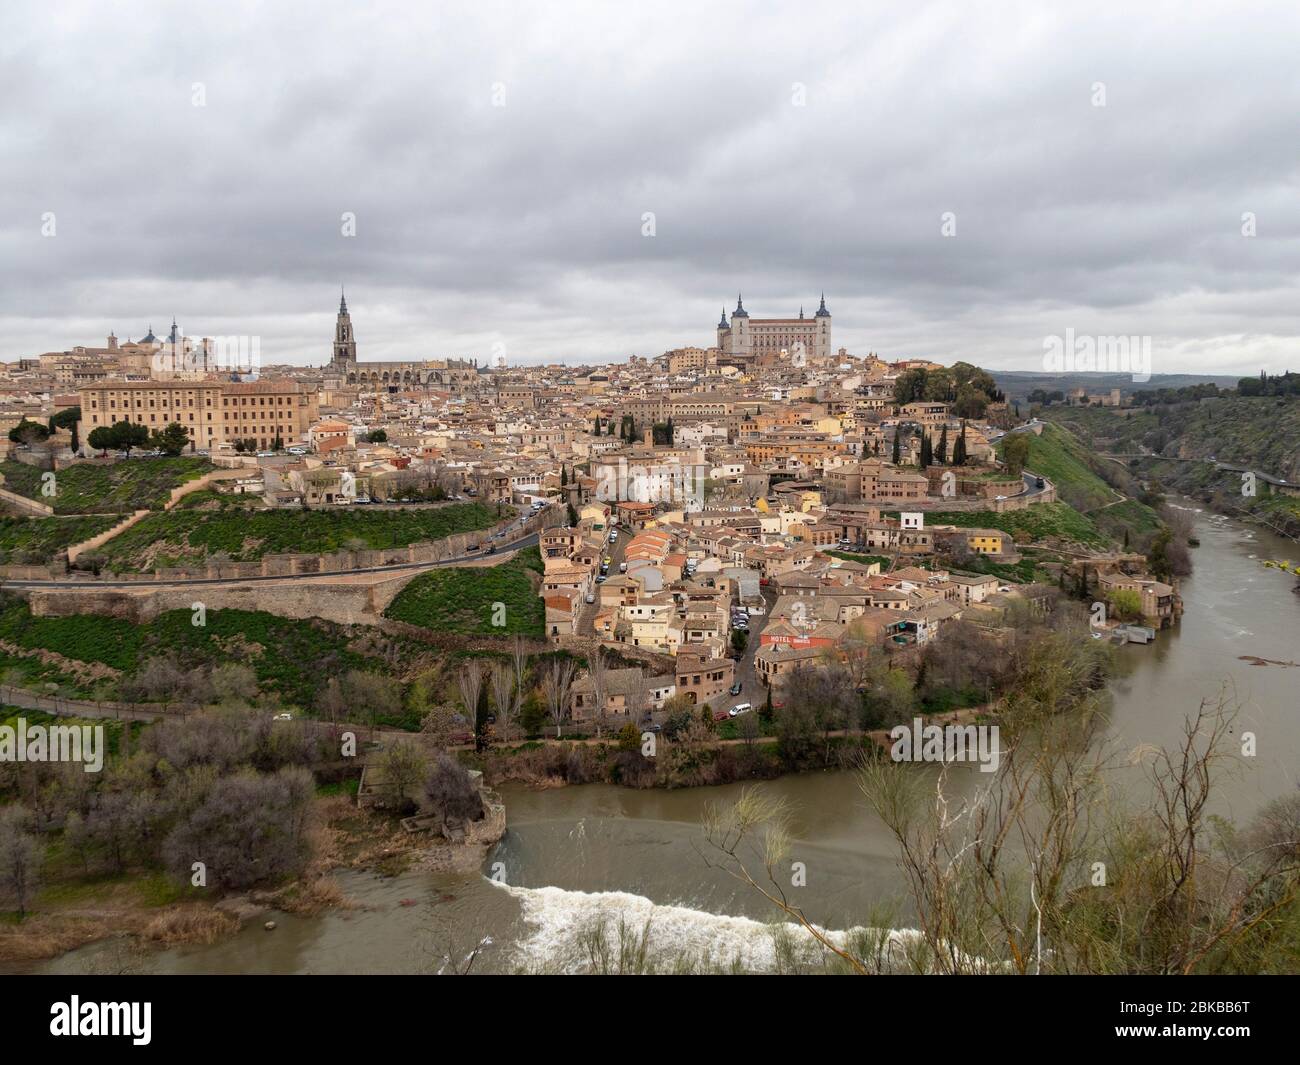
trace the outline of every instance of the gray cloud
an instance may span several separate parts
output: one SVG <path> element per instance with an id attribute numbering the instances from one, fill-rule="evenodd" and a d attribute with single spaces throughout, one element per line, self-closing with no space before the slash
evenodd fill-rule
<path id="1" fill-rule="evenodd" d="M 415 5 L 154 5 L 134 7 L 8 3 L 0 19 L 0 359 L 161 328 L 174 313 L 191 334 L 258 334 L 265 360 L 320 363 L 327 358 L 338 284 L 346 282 L 363 358 L 485 355 L 500 340 L 515 361 L 617 359 L 710 340 L 719 311 L 741 288 L 754 315 L 788 315 L 826 291 L 839 345 L 894 357 L 966 358 L 1002 368 L 1040 368 L 1046 334 L 1151 334 L 1156 372 L 1252 372 L 1294 365 L 1300 234 L 1296 195 L 1300 86 L 1292 75 L 1300 18 L 1293 5 L 1083 6 L 1072 16 L 1042 5 L 920 5 L 872 15 L 845 5 L 450 4 L 428 14 Z M 341 212 L 356 212 L 357 237 L 340 236 Z M 1245 211 L 1258 216 L 1258 237 L 1240 235 Z M 45 211 L 56 213 L 57 237 L 40 236 Z M 941 215 L 956 214 L 957 236 L 940 236 Z M 641 215 L 655 212 L 657 236 L 641 236 Z M 203 83 L 207 106 L 191 106 L 192 83 Z M 1096 82 L 1105 84 L 1106 107 L 1091 103 Z"/>

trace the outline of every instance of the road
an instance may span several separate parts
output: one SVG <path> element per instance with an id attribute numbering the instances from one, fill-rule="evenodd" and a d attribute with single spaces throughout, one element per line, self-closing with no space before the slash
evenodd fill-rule
<path id="1" fill-rule="evenodd" d="M 631 534 L 622 530 L 614 544 L 605 543 L 605 554 L 611 558 L 608 575 L 611 577 L 619 575 L 619 566 L 625 557 L 626 546 L 631 538 Z M 594 621 L 600 610 L 599 593 L 600 585 L 596 585 L 595 603 L 583 604 L 578 621 L 578 635 L 594 635 Z"/>
<path id="2" fill-rule="evenodd" d="M 770 620 L 772 608 L 776 600 L 776 594 L 766 587 L 760 589 L 764 604 L 764 614 L 750 617 L 749 639 L 742 657 L 736 663 L 736 679 L 742 683 L 741 692 L 732 699 L 733 703 L 747 701 L 759 706 L 766 698 L 766 690 L 758 674 L 755 663 L 755 656 L 760 646 L 761 633 Z"/>
<path id="3" fill-rule="evenodd" d="M 1025 491 L 1016 498 L 1032 497 L 1046 491 L 1048 483 L 1044 478 L 1044 485 L 1041 489 L 1037 486 L 1037 482 L 1039 475 L 1026 471 L 1022 471 L 1022 477 L 1025 487 Z"/>

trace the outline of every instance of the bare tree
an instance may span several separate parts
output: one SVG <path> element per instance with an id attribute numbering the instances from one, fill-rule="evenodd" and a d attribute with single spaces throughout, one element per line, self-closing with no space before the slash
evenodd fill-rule
<path id="1" fill-rule="evenodd" d="M 511 662 L 515 682 L 513 707 L 511 716 L 513 720 L 518 721 L 524 698 L 528 659 L 528 654 L 524 640 L 521 636 L 517 635 L 513 639 L 511 651 Z"/>
<path id="2" fill-rule="evenodd" d="M 562 735 L 562 726 L 568 710 L 568 701 L 574 673 L 574 662 L 569 659 L 553 658 L 542 677 L 542 687 L 548 710 L 556 729 L 557 739 Z"/>
<path id="3" fill-rule="evenodd" d="M 445 752 L 436 756 L 425 784 L 425 795 L 430 811 L 440 819 L 442 834 L 449 839 L 462 837 L 468 823 L 481 819 L 485 814 L 481 793 L 465 768 Z"/>
<path id="4" fill-rule="evenodd" d="M 316 700 L 317 710 L 323 714 L 336 729 L 341 717 L 347 710 L 347 701 L 337 677 L 330 677 L 326 683 L 325 687 L 319 691 Z"/>
<path id="5" fill-rule="evenodd" d="M 458 715 L 453 704 L 438 703 L 429 707 L 421 720 L 421 733 L 436 750 L 444 750 L 454 745 L 462 732 L 462 727 L 457 720 Z"/>
<path id="6" fill-rule="evenodd" d="M 457 674 L 456 680 L 457 686 L 467 718 L 473 723 L 482 689 L 483 678 L 482 665 L 476 660 L 463 665 Z"/>
<path id="7" fill-rule="evenodd" d="M 25 916 L 28 903 L 36 891 L 42 859 L 42 850 L 35 835 L 29 831 L 30 816 L 23 807 L 9 806 L 0 815 L 0 892 L 14 902 L 20 918 Z"/>
<path id="8" fill-rule="evenodd" d="M 631 723 L 635 725 L 640 724 L 644 717 L 650 711 L 652 690 L 651 677 L 647 669 L 641 668 L 635 674 L 626 694 L 628 716 Z"/>
<path id="9" fill-rule="evenodd" d="M 481 662 L 474 660 L 463 665 L 457 675 L 457 687 L 461 697 L 467 719 L 474 733 L 476 749 L 480 746 L 481 740 L 477 717 L 479 700 L 483 687 L 483 671 Z"/>
<path id="10" fill-rule="evenodd" d="M 607 716 L 608 678 L 608 665 L 603 647 L 598 647 L 588 661 L 588 673 L 592 686 L 595 709 L 595 718 L 597 738 L 601 737 Z"/>
<path id="11" fill-rule="evenodd" d="M 512 738 L 513 723 L 512 717 L 516 701 L 514 695 L 515 674 L 509 662 L 495 661 L 490 668 L 488 678 L 492 701 L 497 720 L 497 733 L 504 741 Z"/>

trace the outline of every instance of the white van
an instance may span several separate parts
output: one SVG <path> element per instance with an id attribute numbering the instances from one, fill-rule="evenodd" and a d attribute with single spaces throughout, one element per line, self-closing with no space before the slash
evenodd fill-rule
<path id="1" fill-rule="evenodd" d="M 751 703 L 746 702 L 735 705 L 729 710 L 729 716 L 735 717 L 751 711 L 753 707 Z"/>

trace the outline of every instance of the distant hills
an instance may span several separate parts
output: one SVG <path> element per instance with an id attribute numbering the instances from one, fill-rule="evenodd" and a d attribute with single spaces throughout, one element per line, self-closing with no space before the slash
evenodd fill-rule
<path id="1" fill-rule="evenodd" d="M 1010 400 L 1023 400 L 1035 389 L 1066 391 L 1081 387 L 1092 393 L 1104 392 L 1117 387 L 1126 392 L 1181 388 L 1214 383 L 1221 388 L 1235 388 L 1243 375 L 1153 374 L 1148 382 L 1135 382 L 1129 373 L 1058 373 L 1023 371 L 1006 371 L 986 368 Z"/>

